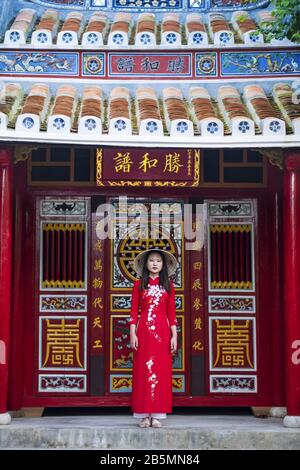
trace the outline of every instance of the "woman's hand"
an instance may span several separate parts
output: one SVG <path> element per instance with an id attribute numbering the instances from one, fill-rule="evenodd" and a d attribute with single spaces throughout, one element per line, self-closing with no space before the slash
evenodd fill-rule
<path id="1" fill-rule="evenodd" d="M 132 349 L 137 350 L 138 348 L 138 338 L 135 333 L 134 333 L 130 335 L 130 345 Z"/>
<path id="2" fill-rule="evenodd" d="M 177 334 L 176 336 L 173 336 L 172 335 L 170 344 L 171 348 L 171 353 L 173 353 L 177 351 Z"/>

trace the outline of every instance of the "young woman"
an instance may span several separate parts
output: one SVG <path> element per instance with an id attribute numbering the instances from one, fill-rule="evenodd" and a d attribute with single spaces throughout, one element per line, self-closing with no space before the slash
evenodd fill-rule
<path id="1" fill-rule="evenodd" d="M 141 278 L 133 284 L 130 324 L 130 344 L 134 351 L 133 360 L 132 410 L 135 418 L 140 418 L 139 427 L 161 427 L 160 419 L 166 419 L 166 413 L 172 413 L 172 353 L 177 350 L 177 339 L 174 283 L 168 279 L 176 270 L 177 260 L 172 254 L 166 251 L 157 249 L 149 249 L 140 253 L 134 260 L 134 269 Z M 139 309 L 141 318 L 138 320 Z"/>

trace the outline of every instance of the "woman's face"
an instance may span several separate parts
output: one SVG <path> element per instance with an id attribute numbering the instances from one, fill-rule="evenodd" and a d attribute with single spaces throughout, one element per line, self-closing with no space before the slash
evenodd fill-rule
<path id="1" fill-rule="evenodd" d="M 151 274 L 157 274 L 162 270 L 163 266 L 163 260 L 160 254 L 156 253 L 152 253 L 154 254 L 150 254 L 147 260 L 147 268 Z"/>

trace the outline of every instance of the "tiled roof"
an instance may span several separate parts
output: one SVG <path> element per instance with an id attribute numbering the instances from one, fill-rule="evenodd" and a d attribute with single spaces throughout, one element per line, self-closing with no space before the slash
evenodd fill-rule
<path id="1" fill-rule="evenodd" d="M 214 88 L 214 96 L 210 95 L 209 87 L 196 84 L 175 85 L 157 84 L 153 87 L 140 85 L 116 86 L 106 84 L 101 87 L 95 84 L 81 85 L 19 82 L 6 82 L 0 91 L 0 134 L 2 140 L 47 141 L 74 141 L 93 144 L 106 143 L 114 146 L 116 142 L 130 142 L 134 144 L 183 145 L 240 145 L 283 146 L 294 145 L 300 141 L 300 104 L 289 82 L 272 84 L 272 89 L 266 91 L 258 84 L 239 84 L 239 88 L 230 84 Z"/>
<path id="2" fill-rule="evenodd" d="M 133 46 L 144 49 L 161 47 L 165 48 L 184 47 L 184 46 L 201 48 L 209 45 L 222 46 L 246 45 L 255 47 L 265 44 L 264 37 L 258 30 L 258 23 L 264 20 L 268 12 L 260 12 L 255 15 L 246 11 L 234 11 L 230 17 L 220 12 L 215 12 L 204 15 L 193 13 L 182 15 L 175 13 L 154 14 L 150 12 L 138 14 L 133 14 L 122 12 L 107 15 L 101 12 L 95 12 L 87 16 L 80 12 L 61 13 L 56 10 L 48 9 L 38 17 L 36 10 L 28 8 L 20 10 L 16 17 L 10 22 L 10 26 L 4 34 L 2 46 L 9 47 L 18 47 L 28 44 L 38 48 L 47 47 L 54 45 L 58 48 L 75 47 L 80 46 L 89 48 L 108 46 L 113 48 Z M 290 41 L 282 41 L 285 46 Z M 277 40 L 272 44 L 280 44 Z"/>

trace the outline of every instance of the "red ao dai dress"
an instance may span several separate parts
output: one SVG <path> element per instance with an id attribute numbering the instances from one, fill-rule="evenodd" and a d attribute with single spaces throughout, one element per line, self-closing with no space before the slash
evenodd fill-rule
<path id="1" fill-rule="evenodd" d="M 172 355 L 170 347 L 171 325 L 177 325 L 175 303 L 175 296 L 174 285 L 170 281 L 170 293 L 159 285 L 159 276 L 154 279 L 149 277 L 148 289 L 140 291 L 139 287 L 141 280 L 136 280 L 133 287 L 130 323 L 137 325 L 136 334 L 138 338 L 138 348 L 133 353 L 133 376 L 132 399 L 132 412 L 137 413 L 172 413 Z M 139 308 L 140 310 L 140 319 L 138 320 Z"/>

